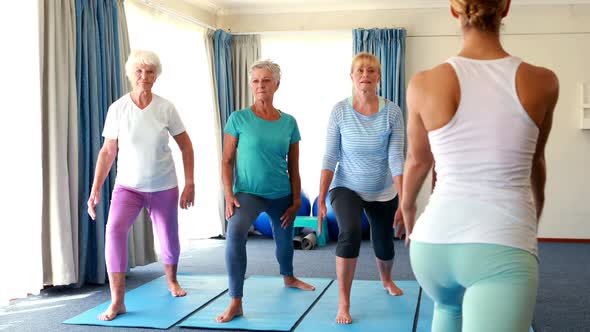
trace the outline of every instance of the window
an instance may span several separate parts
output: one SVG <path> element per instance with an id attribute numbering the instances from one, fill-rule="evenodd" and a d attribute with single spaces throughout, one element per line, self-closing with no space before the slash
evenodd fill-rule
<path id="1" fill-rule="evenodd" d="M 350 65 L 352 58 L 352 31 L 328 31 L 326 32 L 308 32 L 274 33 L 263 34 L 261 38 L 262 55 L 263 59 L 270 59 L 281 65 L 282 75 L 281 84 L 275 96 L 274 105 L 281 110 L 296 117 L 302 138 L 300 145 L 300 170 L 302 182 L 302 190 L 306 192 L 312 202 L 318 194 L 322 161 L 325 148 L 325 143 L 327 124 L 333 106 L 339 101 L 351 95 L 352 87 L 350 76 Z"/>
<path id="2" fill-rule="evenodd" d="M 30 293 L 36 294 L 43 288 L 42 251 L 41 247 L 43 228 L 42 221 L 43 195 L 42 152 L 42 133 L 41 86 L 39 60 L 40 48 L 39 3 L 35 1 L 23 1 L 12 3 L 3 3 L 0 12 L 0 45 L 11 45 L 11 51 L 2 51 L 1 62 L 5 64 L 0 89 L 2 93 L 3 109 L 7 110 L 7 117 L 1 126 L 1 147 L 4 161 L 2 167 L 3 181 L 0 190 L 2 212 L 4 220 L 0 226 L 0 259 L 3 265 L 0 281 L 0 306 L 7 305 L 12 298 L 25 297 Z M 10 329 L 11 325 L 19 323 L 9 316 L 0 317 L 0 329 Z"/>

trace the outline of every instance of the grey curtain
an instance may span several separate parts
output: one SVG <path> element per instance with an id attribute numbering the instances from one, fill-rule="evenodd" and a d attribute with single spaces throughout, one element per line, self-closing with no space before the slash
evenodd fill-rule
<path id="1" fill-rule="evenodd" d="M 205 41 L 215 96 L 214 97 L 216 110 L 220 115 L 220 125 L 221 142 L 223 142 L 223 130 L 228 117 L 233 110 L 244 108 L 252 104 L 254 100 L 249 86 L 248 71 L 253 62 L 259 59 L 261 52 L 260 35 L 232 35 L 222 30 L 208 30 L 205 36 Z M 224 213 L 224 198 L 222 192 L 219 197 L 220 203 L 220 218 L 222 225 L 222 236 L 226 231 L 226 223 Z"/>
<path id="2" fill-rule="evenodd" d="M 253 95 L 250 90 L 248 73 L 251 65 L 256 61 L 260 59 L 261 53 L 260 35 L 232 35 L 231 54 L 233 77 L 234 107 L 236 110 L 245 108 L 253 104 L 254 100 Z"/>
<path id="3" fill-rule="evenodd" d="M 204 35 L 204 39 L 210 74 L 211 82 L 213 89 L 213 102 L 216 114 L 220 114 L 220 110 L 218 98 L 218 86 L 215 65 L 215 59 L 214 55 L 215 53 L 214 46 L 215 30 L 208 29 Z M 223 190 L 220 190 L 218 198 L 218 210 L 222 233 L 221 236 L 225 236 L 226 232 L 226 226 L 224 206 L 225 206 Z M 219 136 L 217 142 L 222 142 L 223 130 L 220 117 L 215 117 L 218 121 L 217 125 L 219 128 L 218 132 Z M 219 148 L 219 158 L 221 161 L 222 155 L 222 147 Z M 221 179 L 219 179 L 220 188 L 223 188 L 221 181 Z"/>
<path id="4" fill-rule="evenodd" d="M 39 1 L 40 14 L 41 50 L 42 140 L 43 195 L 42 220 L 42 246 L 43 280 L 45 285 L 64 285 L 77 282 L 79 278 L 78 251 L 78 125 L 76 75 L 76 11 L 75 0 L 56 0 L 52 1 Z"/>

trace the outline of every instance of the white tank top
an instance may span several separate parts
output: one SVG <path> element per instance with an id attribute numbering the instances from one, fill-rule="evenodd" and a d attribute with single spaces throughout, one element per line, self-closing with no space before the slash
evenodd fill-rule
<path id="1" fill-rule="evenodd" d="M 522 61 L 515 56 L 494 60 L 478 60 L 459 57 L 453 57 L 446 61 L 454 68 L 460 85 L 461 99 L 456 113 L 448 124 L 427 134 L 434 158 L 437 177 L 435 189 L 425 210 L 419 218 L 411 236 L 412 240 L 433 243 L 488 243 L 520 248 L 537 255 L 537 222 L 530 182 L 532 159 L 535 151 L 539 130 L 523 108 L 517 95 L 515 79 L 517 70 Z"/>

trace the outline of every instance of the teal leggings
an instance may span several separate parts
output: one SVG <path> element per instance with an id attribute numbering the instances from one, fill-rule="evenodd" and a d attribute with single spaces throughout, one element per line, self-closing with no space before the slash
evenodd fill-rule
<path id="1" fill-rule="evenodd" d="M 538 263 L 534 255 L 524 250 L 505 246 L 489 244 L 434 244 L 412 241 L 410 249 L 411 265 L 417 280 L 425 292 L 435 301 L 435 306 L 432 327 L 433 332 L 451 332 L 455 331 L 472 332 L 521 332 L 528 332 L 532 321 L 538 284 Z"/>

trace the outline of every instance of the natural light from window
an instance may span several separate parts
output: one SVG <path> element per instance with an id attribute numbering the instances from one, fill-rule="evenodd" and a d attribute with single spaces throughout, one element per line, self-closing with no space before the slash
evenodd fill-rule
<path id="1" fill-rule="evenodd" d="M 37 92 L 41 91 L 39 59 L 40 48 L 39 41 L 39 3 L 35 1 L 21 1 L 10 4 L 10 9 L 4 8 L 0 12 L 0 45 L 13 45 L 4 49 L 2 63 L 4 63 L 3 74 L 4 78 L 0 84 L 3 106 L 9 118 L 0 125 L 3 159 L 2 167 L 3 180 L 0 192 L 3 221 L 0 227 L 0 259 L 2 263 L 2 270 L 0 274 L 0 306 L 8 305 L 10 299 L 25 297 L 29 294 L 36 294 L 43 288 L 42 251 L 41 245 L 42 231 L 43 184 L 42 171 L 42 148 L 41 95 Z M 10 326 L 10 319 L 0 318 L 0 331 L 3 326 Z M 18 31 L 18 33 L 9 33 L 9 31 Z"/>
<path id="2" fill-rule="evenodd" d="M 302 188 L 308 195 L 312 203 L 318 194 L 320 174 L 325 145 L 327 123 L 333 107 L 337 102 L 351 95 L 350 65 L 352 58 L 352 31 L 322 31 L 320 32 L 303 32 L 273 33 L 263 34 L 261 38 L 262 50 L 262 57 L 273 60 L 281 66 L 282 76 L 280 87 L 275 96 L 275 107 L 294 116 L 298 123 L 302 138 L 300 145 L 300 170 L 302 182 Z"/>

